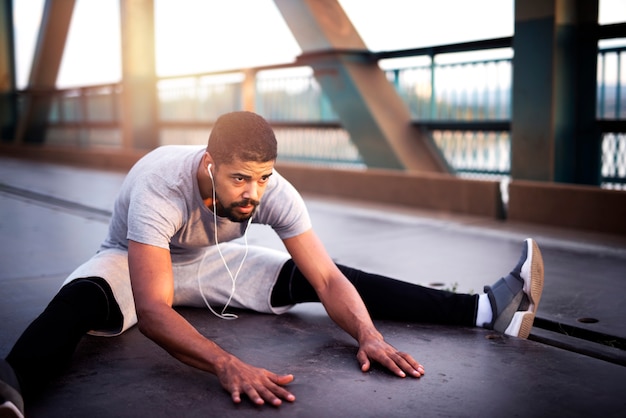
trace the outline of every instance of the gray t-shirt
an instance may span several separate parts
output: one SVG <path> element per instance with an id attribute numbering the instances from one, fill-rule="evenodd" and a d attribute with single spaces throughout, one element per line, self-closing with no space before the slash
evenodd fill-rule
<path id="1" fill-rule="evenodd" d="M 206 147 L 186 146 L 163 146 L 149 153 L 137 162 L 127 175 L 116 200 L 107 238 L 102 245 L 102 249 L 111 248 L 128 249 L 128 239 L 170 250 L 173 261 L 191 260 L 201 255 L 203 247 L 215 245 L 214 232 L 215 225 L 213 212 L 205 206 L 198 187 L 196 174 Z M 311 228 L 311 221 L 302 198 L 292 185 L 275 171 L 269 180 L 252 222 L 271 226 L 282 240 L 301 234 Z M 243 236 L 247 223 L 232 222 L 226 218 L 217 217 L 218 242 L 226 242 Z"/>

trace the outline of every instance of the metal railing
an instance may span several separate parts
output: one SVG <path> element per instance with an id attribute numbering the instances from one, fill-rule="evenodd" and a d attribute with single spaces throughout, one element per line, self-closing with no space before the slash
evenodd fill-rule
<path id="1" fill-rule="evenodd" d="M 255 111 L 274 122 L 339 122 L 339 118 L 333 110 L 330 102 L 313 76 L 310 67 L 297 67 L 286 70 L 270 70 L 257 73 L 255 83 Z"/>
<path id="2" fill-rule="evenodd" d="M 437 58 L 451 53 L 482 50 L 510 50 L 511 37 L 493 40 L 415 50 L 378 53 L 373 55 L 385 66 L 387 76 L 409 108 L 416 124 L 428 130 L 450 164 L 459 175 L 506 177 L 510 170 L 510 131 L 512 58 L 495 58 L 438 64 Z M 341 127 L 337 117 L 308 67 L 289 64 L 251 70 L 201 74 L 165 78 L 158 81 L 160 129 L 160 143 L 205 144 L 212 122 L 222 113 L 243 108 L 243 96 L 247 77 L 253 77 L 255 111 L 263 115 L 275 125 L 279 144 L 279 158 L 283 160 L 337 166 L 363 168 L 364 164 L 349 136 Z M 47 142 L 77 146 L 90 145 L 117 147 L 121 145 L 119 122 L 121 85 L 112 84 L 54 91 Z M 597 116 L 599 120 L 626 120 L 625 65 L 626 47 L 601 50 L 598 56 L 598 101 Z M 607 187 L 622 188 L 626 181 L 626 133 L 601 123 L 603 131 L 601 176 Z M 398 68 L 388 68 L 394 58 L 421 57 L 426 59 L 423 64 Z"/>
<path id="3" fill-rule="evenodd" d="M 476 178 L 507 179 L 510 172 L 510 134 L 512 71 L 512 38 L 502 38 L 456 45 L 448 47 L 427 48 L 402 52 L 385 53 L 378 58 L 390 60 L 384 65 L 393 66 L 393 58 L 422 57 L 422 64 L 389 69 L 386 74 L 408 107 L 415 123 L 427 130 L 457 175 Z M 497 58 L 460 60 L 439 63 L 436 59 L 457 53 L 478 52 L 495 52 Z"/>
<path id="4" fill-rule="evenodd" d="M 620 47 L 618 48 L 607 48 L 600 51 L 598 58 L 597 108 L 596 112 L 598 119 L 626 119 L 626 47 Z"/>

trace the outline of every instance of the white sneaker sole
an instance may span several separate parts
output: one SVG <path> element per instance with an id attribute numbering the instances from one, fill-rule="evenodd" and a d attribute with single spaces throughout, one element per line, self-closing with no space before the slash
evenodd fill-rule
<path id="1" fill-rule="evenodd" d="M 527 257 L 521 269 L 521 276 L 524 281 L 523 290 L 529 299 L 529 305 L 528 310 L 516 312 L 513 317 L 510 324 L 505 330 L 505 334 L 522 338 L 527 338 L 531 331 L 535 316 L 542 294 L 544 282 L 544 268 L 542 256 L 539 248 L 536 242 L 531 239 L 526 239 L 527 251 Z"/>
<path id="2" fill-rule="evenodd" d="M 7 401 L 0 405 L 0 418 L 24 418 L 24 416 L 20 410 L 11 402 Z"/>

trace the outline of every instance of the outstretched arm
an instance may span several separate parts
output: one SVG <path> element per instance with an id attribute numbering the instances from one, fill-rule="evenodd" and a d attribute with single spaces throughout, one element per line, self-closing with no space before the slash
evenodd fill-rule
<path id="1" fill-rule="evenodd" d="M 171 260 L 169 251 L 157 247 L 129 241 L 129 265 L 132 285 L 138 319 L 138 327 L 143 334 L 154 341 L 177 359 L 193 367 L 215 374 L 224 388 L 230 393 L 234 402 L 239 403 L 243 394 L 247 395 L 255 404 L 269 403 L 276 406 L 282 404 L 281 400 L 294 401 L 294 395 L 282 387 L 293 380 L 293 375 L 277 375 L 264 369 L 257 368 L 245 363 L 222 349 L 212 341 L 206 338 L 172 308 L 174 288 Z"/>
<path id="2" fill-rule="evenodd" d="M 371 359 L 378 362 L 400 377 L 410 376 L 419 377 L 424 373 L 423 367 L 407 353 L 400 352 L 387 343 L 375 327 L 365 306 L 360 296 L 354 287 L 335 265 L 317 236 L 312 229 L 302 234 L 284 240 L 285 245 L 299 269 L 309 281 L 317 293 L 328 314 L 338 325 L 359 342 L 359 350 L 357 356 L 362 371 L 369 371 Z"/>

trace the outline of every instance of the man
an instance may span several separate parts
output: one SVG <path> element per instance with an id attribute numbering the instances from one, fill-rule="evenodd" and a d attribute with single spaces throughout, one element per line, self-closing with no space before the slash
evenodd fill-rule
<path id="1" fill-rule="evenodd" d="M 234 112 L 221 116 L 212 128 L 207 149 L 174 146 L 158 148 L 141 159 L 129 172 L 116 201 L 107 237 L 96 255 L 71 274 L 45 311 L 27 328 L 1 366 L 0 404 L 20 415 L 22 399 L 41 389 L 70 358 L 81 337 L 87 332 L 103 335 L 116 335 L 137 324 L 140 331 L 182 362 L 215 375 L 236 404 L 246 395 L 253 403 L 277 405 L 296 398 L 285 386 L 294 378 L 246 364 L 197 332 L 172 306 L 205 306 L 225 320 L 234 316 L 225 311 L 228 306 L 278 314 L 299 302 L 320 301 L 332 319 L 358 342 L 357 360 L 365 373 L 374 360 L 398 376 L 421 377 L 425 368 L 411 356 L 388 345 L 369 317 L 486 327 L 525 338 L 530 332 L 543 287 L 543 263 L 536 242 L 526 239 L 518 266 L 478 297 L 434 290 L 334 264 L 314 232 L 302 198 L 292 186 L 273 169 L 278 151 L 273 131 L 265 119 L 251 112 Z M 244 237 L 251 222 L 270 225 L 282 240 L 288 253 L 229 242 Z"/>

